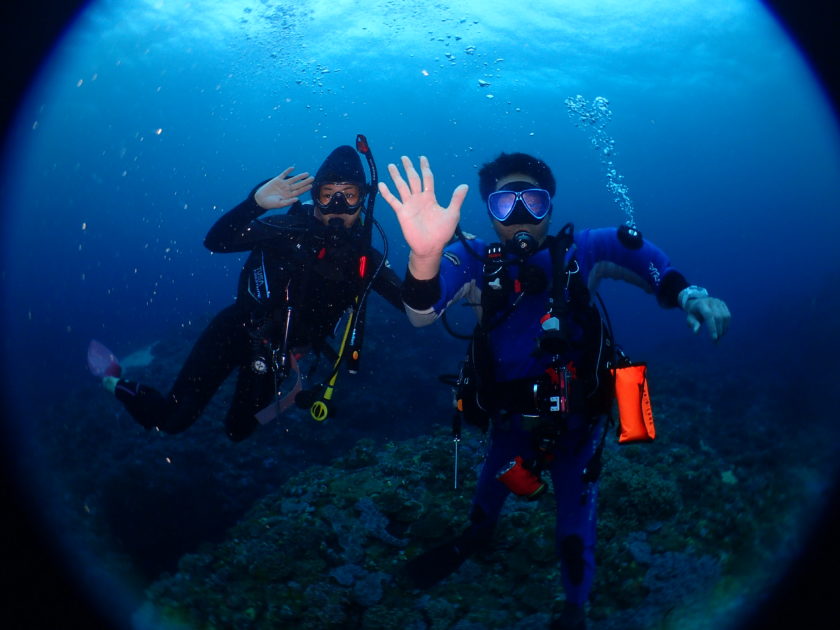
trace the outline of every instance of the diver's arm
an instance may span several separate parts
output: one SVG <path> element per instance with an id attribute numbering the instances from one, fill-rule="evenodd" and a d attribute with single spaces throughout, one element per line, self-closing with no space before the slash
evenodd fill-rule
<path id="1" fill-rule="evenodd" d="M 706 290 L 689 284 L 683 274 L 673 267 L 665 253 L 650 241 L 644 240 L 636 247 L 628 247 L 618 236 L 618 230 L 610 227 L 583 231 L 575 237 L 575 242 L 581 255 L 579 259 L 586 270 L 588 287 L 593 291 L 602 277 L 622 280 L 634 284 L 655 295 L 660 305 L 666 308 L 681 307 L 687 314 L 687 321 L 694 333 L 698 332 L 703 322 L 707 324 L 711 338 L 716 341 L 726 333 L 731 316 L 727 306 L 722 300 L 709 296 Z"/>
<path id="2" fill-rule="evenodd" d="M 259 240 L 252 232 L 253 228 L 258 226 L 256 219 L 266 211 L 255 202 L 253 192 L 247 199 L 226 213 L 216 221 L 207 234 L 204 241 L 205 247 L 211 251 L 219 253 L 246 251 L 252 249 L 254 243 Z"/>
<path id="3" fill-rule="evenodd" d="M 415 277 L 409 265 L 403 284 L 402 298 L 409 321 L 416 327 L 426 326 L 432 323 L 453 303 L 463 298 L 473 305 L 481 304 L 481 294 L 478 281 L 482 272 L 482 262 L 473 255 L 467 254 L 464 243 L 456 242 L 446 248 L 439 264 L 439 272 L 432 278 L 424 280 Z M 483 254 L 486 246 L 476 239 L 472 247 Z"/>
<path id="4" fill-rule="evenodd" d="M 220 253 L 246 251 L 252 249 L 256 243 L 277 237 L 276 229 L 266 225 L 256 219 L 268 210 L 282 208 L 299 203 L 299 196 L 312 188 L 312 178 L 305 172 L 288 178 L 293 167 L 289 167 L 277 176 L 260 184 L 252 190 L 247 199 L 225 214 L 213 225 L 205 238 L 204 245 L 212 251 Z"/>
<path id="5" fill-rule="evenodd" d="M 678 306 L 677 297 L 680 291 L 689 284 L 678 270 L 672 267 L 670 261 L 663 251 L 647 240 L 642 240 L 634 246 L 629 246 L 620 239 L 616 228 L 583 229 L 575 233 L 576 259 L 580 264 L 589 289 L 594 293 L 602 279 L 607 278 L 619 280 L 635 285 L 647 292 L 655 294 L 661 306 L 671 308 Z"/>
<path id="6" fill-rule="evenodd" d="M 440 273 L 436 274 L 433 278 L 424 280 L 417 279 L 413 274 L 410 265 L 406 271 L 404 282 L 403 280 L 401 299 L 407 314 L 413 325 L 418 326 L 428 325 L 437 319 L 438 315 L 433 307 L 441 300 Z"/>

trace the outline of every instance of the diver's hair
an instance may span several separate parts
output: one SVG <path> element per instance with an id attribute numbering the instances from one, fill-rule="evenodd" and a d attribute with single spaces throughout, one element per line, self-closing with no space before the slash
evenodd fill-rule
<path id="1" fill-rule="evenodd" d="M 495 191 L 497 182 L 501 179 L 513 173 L 520 173 L 528 175 L 537 181 L 540 187 L 548 191 L 551 197 L 555 195 L 556 183 L 553 175 L 547 164 L 538 158 L 524 153 L 506 153 L 502 152 L 496 159 L 483 165 L 479 171 L 479 190 L 482 198 L 485 202 L 490 194 Z"/>

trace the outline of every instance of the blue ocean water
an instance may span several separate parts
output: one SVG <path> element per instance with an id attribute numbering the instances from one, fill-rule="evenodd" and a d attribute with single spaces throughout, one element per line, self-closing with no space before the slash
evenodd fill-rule
<path id="1" fill-rule="evenodd" d="M 641 232 L 666 250 L 685 275 L 728 303 L 734 316 L 730 335 L 715 348 L 705 337 L 691 338 L 680 313 L 664 312 L 632 287 L 603 287 L 619 337 L 632 353 L 717 363 L 721 370 L 820 365 L 838 348 L 825 323 L 837 303 L 830 290 L 840 272 L 836 251 L 840 214 L 840 156 L 837 123 L 817 81 L 780 27 L 757 1 L 535 2 L 513 18 L 505 3 L 469 1 L 450 5 L 420 1 L 330 2 L 100 0 L 85 10 L 60 42 L 21 109 L 7 155 L 3 189 L 6 223 L 3 260 L 5 336 L 3 347 L 19 418 L 40 415 L 53 400 L 43 394 L 47 378 L 51 397 L 70 395 L 90 379 L 83 360 L 89 339 L 101 339 L 122 357 L 179 329 L 189 331 L 232 300 L 242 256 L 209 254 L 201 244 L 208 227 L 258 184 L 289 166 L 313 172 L 331 149 L 366 133 L 385 181 L 385 165 L 404 155 L 430 157 L 442 203 L 460 182 L 476 187 L 476 168 L 502 151 L 532 152 L 550 163 L 558 182 L 553 227 L 572 221 L 579 227 L 617 225 L 627 218 L 608 187 L 610 168 L 627 188 Z M 614 142 L 610 156 L 593 148 L 591 133 L 568 115 L 567 97 L 607 98 L 612 117 L 604 130 Z M 380 199 L 376 212 L 389 236 L 391 264 L 402 272 L 408 254 L 390 209 Z M 465 203 L 462 226 L 487 238 L 491 233 L 475 189 Z M 829 408 L 811 399 L 815 416 Z"/>
<path id="2" fill-rule="evenodd" d="M 358 131 L 368 135 L 381 169 L 402 154 L 430 156 L 442 200 L 459 183 L 475 184 L 476 167 L 502 150 L 523 150 L 546 158 L 558 177 L 555 223 L 571 219 L 579 226 L 620 224 L 624 216 L 606 188 L 605 167 L 585 132 L 571 124 L 564 101 L 568 96 L 607 97 L 614 115 L 606 131 L 615 141 L 614 163 L 635 203 L 640 229 L 668 252 L 686 275 L 728 301 L 736 315 L 733 336 L 760 321 L 781 290 L 809 295 L 832 266 L 837 202 L 837 131 L 826 103 L 804 64 L 773 19 L 755 2 L 606 5 L 594 10 L 567 3 L 539 5 L 514 23 L 490 7 L 429 7 L 424 3 L 385 3 L 363 13 L 341 4 L 203 3 L 201 11 L 191 4 L 96 2 L 67 33 L 22 112 L 6 193 L 10 219 L 6 268 L 30 271 L 8 273 L 10 325 L 19 332 L 9 352 L 37 358 L 28 365 L 71 381 L 88 337 L 103 336 L 123 352 L 232 299 L 239 259 L 211 256 L 200 247 L 203 234 L 218 215 L 242 199 L 254 184 L 291 165 L 312 171 L 335 145 L 351 142 Z M 379 215 L 391 237 L 393 265 L 402 268 L 406 254 L 389 208 L 381 201 Z M 645 310 L 639 321 L 656 317 L 656 337 L 682 337 L 679 319 Z M 465 206 L 464 227 L 486 235 L 488 228 L 476 193 Z M 646 335 L 641 322 L 632 332 Z"/>

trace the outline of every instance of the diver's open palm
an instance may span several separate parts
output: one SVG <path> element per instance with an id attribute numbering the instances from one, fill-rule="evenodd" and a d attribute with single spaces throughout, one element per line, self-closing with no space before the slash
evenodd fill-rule
<path id="1" fill-rule="evenodd" d="M 289 167 L 280 174 L 262 185 L 255 193 L 255 200 L 259 206 L 267 210 L 287 207 L 298 201 L 300 195 L 310 190 L 314 180 L 306 171 L 288 178 L 294 167 Z"/>
<path id="2" fill-rule="evenodd" d="M 406 180 L 401 175 L 396 164 L 388 164 L 388 170 L 401 199 L 392 194 L 385 182 L 379 182 L 379 190 L 385 200 L 392 208 L 396 214 L 404 236 L 414 256 L 425 259 L 432 258 L 439 258 L 445 246 L 453 236 L 460 217 L 460 209 L 468 190 L 468 185 L 461 184 L 454 190 L 449 206 L 443 209 L 436 200 L 434 189 L 434 178 L 426 156 L 420 156 L 420 168 L 422 175 L 422 180 L 408 157 L 404 156 L 401 159 L 406 175 Z"/>

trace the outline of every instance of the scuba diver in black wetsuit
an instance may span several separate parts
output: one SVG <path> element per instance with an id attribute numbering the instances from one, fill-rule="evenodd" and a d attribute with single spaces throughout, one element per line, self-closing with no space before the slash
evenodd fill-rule
<path id="1" fill-rule="evenodd" d="M 119 378 L 120 370 L 115 361 L 97 374 L 139 424 L 171 433 L 182 432 L 196 421 L 213 395 L 234 369 L 239 369 L 233 402 L 225 418 L 225 432 L 232 441 L 244 440 L 261 423 L 269 421 L 295 400 L 301 407 L 316 403 L 317 393 L 301 391 L 296 359 L 309 350 L 334 354 L 333 382 L 346 349 L 357 360 L 367 294 L 372 288 L 402 312 L 401 282 L 385 261 L 385 256 L 370 246 L 376 170 L 364 136 L 358 136 L 357 147 L 367 156 L 373 185 L 368 185 L 359 155 L 351 146 L 339 146 L 328 156 L 313 179 L 306 172 L 291 176 L 292 167 L 254 189 L 247 199 L 221 217 L 209 231 L 204 245 L 213 252 L 251 251 L 241 272 L 236 301 L 216 315 L 195 344 L 167 396 L 148 386 Z M 343 314 L 353 309 L 338 356 L 326 343 Z M 287 395 L 281 399 L 279 388 L 290 372 L 298 372 L 296 387 L 284 387 Z M 269 210 L 290 206 L 288 214 L 258 218 Z M 297 197 L 311 189 L 314 204 L 302 204 Z M 367 209 L 364 220 L 359 220 L 363 208 Z"/>

